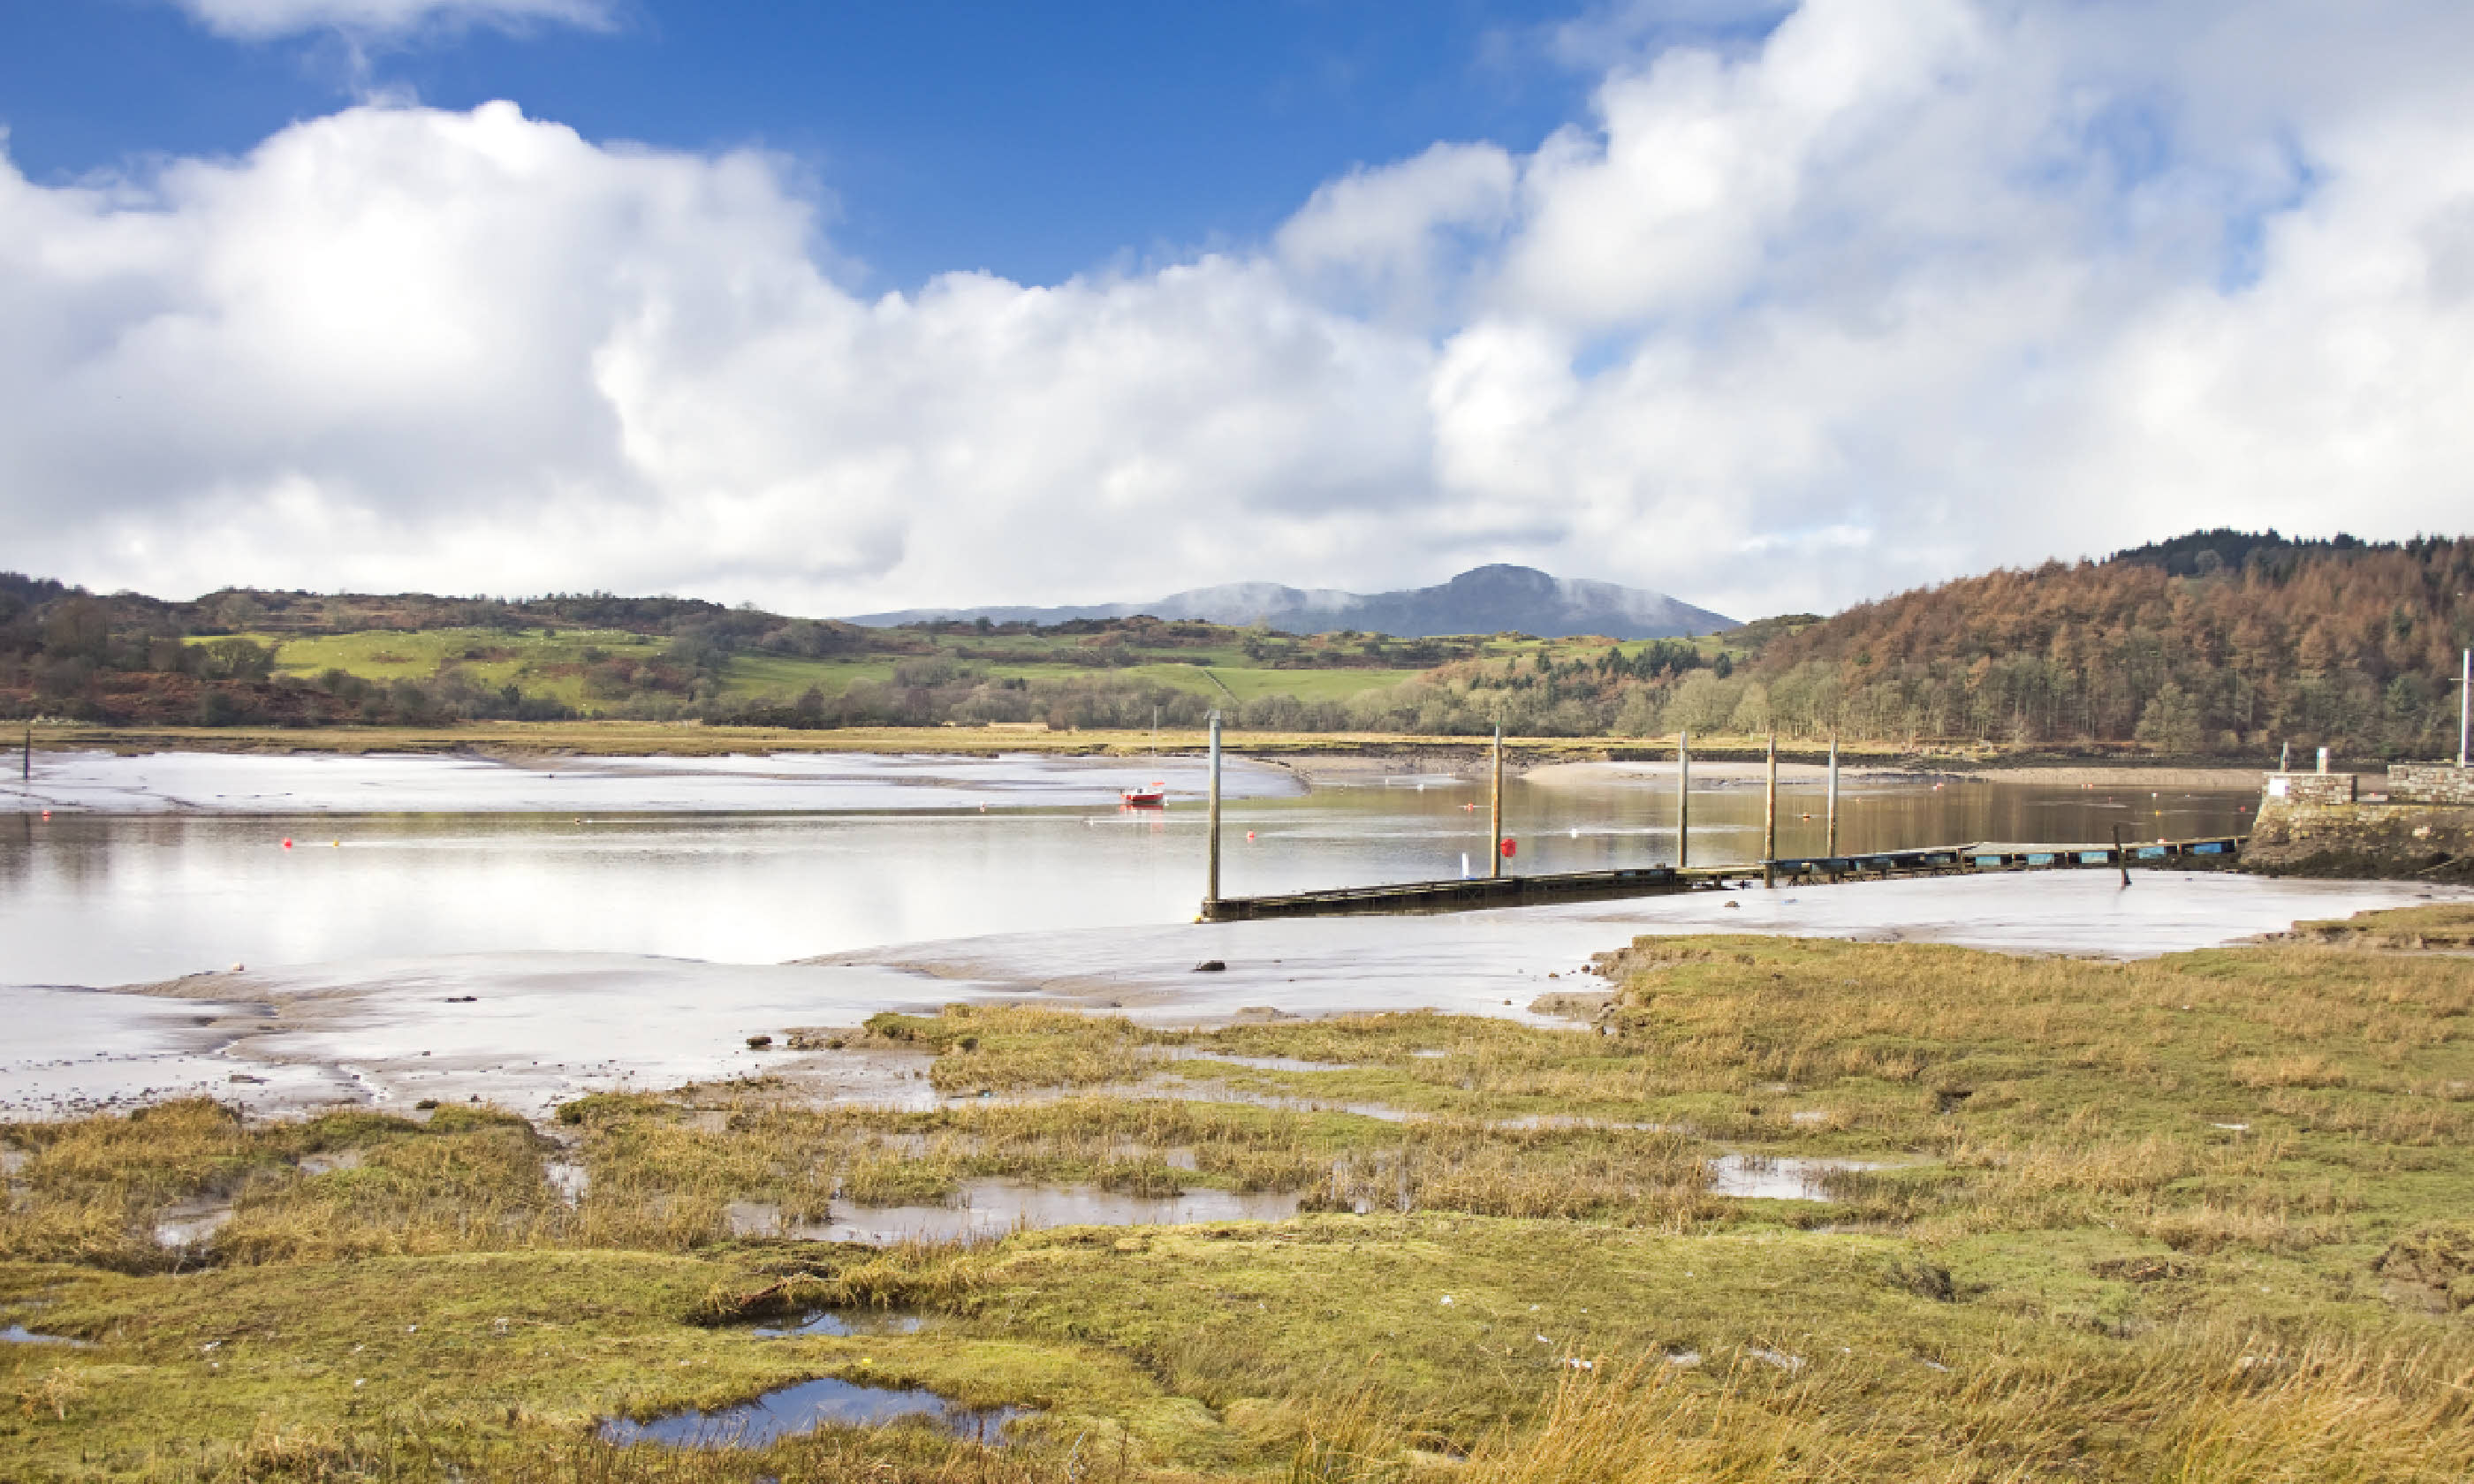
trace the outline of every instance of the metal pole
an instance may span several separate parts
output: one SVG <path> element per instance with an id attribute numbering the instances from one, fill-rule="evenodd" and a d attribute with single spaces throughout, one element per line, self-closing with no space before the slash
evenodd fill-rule
<path id="1" fill-rule="evenodd" d="M 2461 737 L 2458 763 L 2462 770 L 2468 765 L 2468 733 L 2469 718 L 2474 716 L 2474 647 L 2464 651 L 2461 683 Z"/>
<path id="2" fill-rule="evenodd" d="M 1838 854 L 1839 762 L 1839 741 L 1834 735 L 1831 742 L 1829 758 L 1826 821 L 1827 834 L 1826 854 L 1833 858 Z"/>
<path id="3" fill-rule="evenodd" d="M 2280 744 L 2280 758 L 2277 772 L 2282 773 L 2290 772 L 2290 740 Z"/>
<path id="4" fill-rule="evenodd" d="M 2118 823 L 2111 826 L 2115 858 L 2120 868 L 2122 887 L 2126 888 L 2132 884 L 2127 866 L 2127 855 L 2123 847 L 2122 826 Z"/>
<path id="5" fill-rule="evenodd" d="M 21 766 L 21 781 L 31 782 L 32 728 L 31 720 L 27 725 L 25 730 L 24 748 Z"/>
<path id="6" fill-rule="evenodd" d="M 1492 759 L 1492 842 L 1490 857 L 1490 878 L 1502 876 L 1503 802 L 1503 745 L 1502 729 L 1499 722 L 1494 730 Z"/>
<path id="7" fill-rule="evenodd" d="M 1689 740 L 1688 730 L 1679 731 L 1678 755 L 1678 784 L 1676 867 L 1680 871 L 1688 867 L 1689 777 Z"/>
<path id="8" fill-rule="evenodd" d="M 1776 733 L 1773 730 L 1768 735 L 1764 822 L 1763 876 L 1765 887 L 1775 888 L 1775 862 L 1777 854 L 1777 807 L 1778 761 Z"/>
<path id="9" fill-rule="evenodd" d="M 1208 845 L 1205 904 L 1207 908 L 1220 900 L 1222 789 L 1222 719 L 1220 711 L 1215 708 L 1209 714 L 1209 771 L 1207 829 Z"/>

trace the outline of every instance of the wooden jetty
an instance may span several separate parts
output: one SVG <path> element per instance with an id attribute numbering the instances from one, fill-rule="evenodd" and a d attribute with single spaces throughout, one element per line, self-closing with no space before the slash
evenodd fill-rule
<path id="1" fill-rule="evenodd" d="M 1414 882 L 1270 896 L 1218 898 L 1202 902 L 1201 919 L 1211 922 L 1370 914 L 1423 914 L 1746 888 L 1756 883 L 1810 885 L 1925 876 L 2168 864 L 2233 864 L 2238 857 L 2242 836 L 2105 846 L 1973 845 L 1692 868 L 1658 867 Z"/>
<path id="2" fill-rule="evenodd" d="M 2232 865 L 2238 860 L 2244 836 L 2086 845 L 1984 843 L 1853 854 L 1836 853 L 1838 775 L 1836 743 L 1831 749 L 1827 837 L 1832 853 L 1804 859 L 1776 857 L 1777 741 L 1770 740 L 1763 860 L 1713 867 L 1688 865 L 1689 737 L 1679 739 L 1678 865 L 1523 875 L 1505 874 L 1501 806 L 1501 735 L 1497 731 L 1489 875 L 1253 897 L 1220 897 L 1220 717 L 1211 717 L 1208 870 L 1201 921 L 1221 922 L 1322 916 L 1426 914 L 1747 888 L 1754 883 L 1809 885 L 1924 876 L 2072 869 L 2122 869 L 2143 865 Z"/>

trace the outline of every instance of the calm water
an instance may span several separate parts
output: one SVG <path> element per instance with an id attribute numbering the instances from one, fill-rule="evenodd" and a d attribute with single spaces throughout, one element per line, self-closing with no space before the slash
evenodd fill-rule
<path id="1" fill-rule="evenodd" d="M 749 759 L 716 759 L 718 801 L 682 766 L 631 794 L 611 768 L 593 775 L 593 814 L 532 812 L 536 772 L 456 760 L 387 759 L 428 813 L 336 813 L 330 773 L 292 790 L 279 771 L 314 768 L 276 757 L 256 776 L 232 778 L 228 760 L 209 771 L 263 810 L 304 800 L 301 813 L 184 813 L 131 794 L 133 813 L 0 813 L 0 983 L 110 985 L 246 964 L 257 968 L 367 957 L 533 949 L 602 950 L 755 964 L 883 945 L 1004 932 L 1177 922 L 1191 918 L 1202 889 L 1203 826 L 1191 765 L 954 762 L 950 769 L 875 766 L 882 787 L 838 784 L 819 810 L 813 769 L 769 773 Z M 1483 785 L 1435 777 L 1299 789 L 1282 775 L 1255 769 L 1225 812 L 1224 893 L 1250 895 L 1485 872 L 1488 820 Z M 2118 823 L 2131 839 L 2218 834 L 2246 827 L 2250 790 L 2111 791 L 1977 782 L 1850 784 L 1843 797 L 1841 848 L 1850 851 L 1972 841 L 2101 841 Z M 1548 783 L 1512 782 L 1505 810 L 1523 874 L 1672 861 L 1673 783 L 1566 776 Z M 1762 802 L 1757 782 L 1702 787 L 1695 778 L 1692 857 L 1699 865 L 1758 857 Z M 1819 785 L 1783 786 L 1781 854 L 1819 853 L 1823 836 Z M 1106 802 L 1134 773 L 1175 779 L 1171 808 L 1130 811 Z M 351 798 L 396 797 L 357 759 Z"/>

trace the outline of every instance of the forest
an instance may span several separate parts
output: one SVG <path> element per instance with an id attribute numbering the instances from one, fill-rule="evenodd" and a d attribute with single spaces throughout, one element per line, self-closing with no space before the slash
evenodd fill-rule
<path id="1" fill-rule="evenodd" d="M 1766 732 L 1908 745 L 2130 746 L 2175 755 L 2259 756 L 2288 742 L 2365 757 L 2445 754 L 2456 746 L 2459 654 L 2474 639 L 2474 539 L 2428 538 L 2389 544 L 2215 529 L 2087 561 L 1991 572 L 1859 605 L 1829 617 L 1790 613 L 1700 638 L 1637 641 L 1503 635 L 1409 639 L 1365 634 L 1304 635 L 1144 618 L 1031 626 L 949 623 L 882 631 L 685 599 L 580 594 L 523 600 L 225 591 L 188 603 L 89 594 L 55 582 L 0 573 L 0 715 L 139 723 L 321 725 L 604 716 L 799 728 L 1007 722 L 1084 729 L 1192 726 L 1216 707 L 1239 730 L 1480 734 L 1635 737 Z"/>

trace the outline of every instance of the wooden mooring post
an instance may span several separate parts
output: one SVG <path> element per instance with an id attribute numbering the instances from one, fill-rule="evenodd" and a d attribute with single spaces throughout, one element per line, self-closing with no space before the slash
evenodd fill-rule
<path id="1" fill-rule="evenodd" d="M 1778 757 L 1776 734 L 1774 729 L 1767 738 L 1767 752 L 1762 865 L 1764 887 L 1774 889 L 1776 884 Z"/>
<path id="2" fill-rule="evenodd" d="M 1492 780 L 1491 813 L 1490 878 L 1499 878 L 1503 874 L 1503 791 L 1504 766 L 1502 728 L 1499 722 L 1494 730 L 1492 749 Z"/>
<path id="3" fill-rule="evenodd" d="M 1209 713 L 1209 771 L 1207 823 L 1207 860 L 1205 910 L 1207 916 L 1221 899 L 1222 736 L 1222 719 L 1220 711 L 1216 708 Z"/>
<path id="4" fill-rule="evenodd" d="M 1689 810 L 1689 730 L 1680 730 L 1678 746 L 1678 783 L 1676 866 L 1679 871 L 1689 865 L 1688 841 Z"/>

